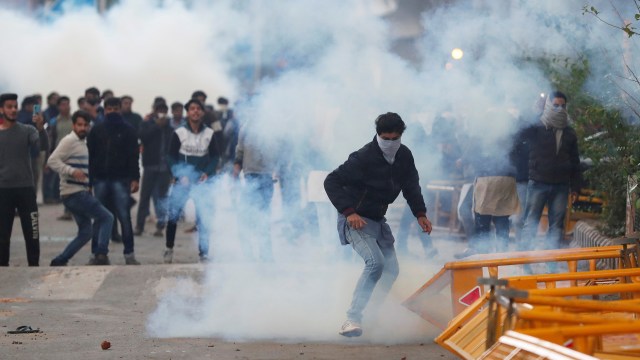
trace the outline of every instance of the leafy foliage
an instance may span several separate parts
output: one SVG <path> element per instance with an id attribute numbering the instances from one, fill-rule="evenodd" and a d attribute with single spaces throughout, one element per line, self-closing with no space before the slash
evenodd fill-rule
<path id="1" fill-rule="evenodd" d="M 602 16 L 600 11 L 599 11 L 593 6 L 585 5 L 583 8 L 583 14 L 590 14 L 594 16 L 599 20 L 604 23 L 610 26 L 621 30 L 626 33 L 628 37 L 632 37 L 634 35 L 639 35 L 636 27 L 630 22 L 625 22 L 621 25 L 615 25 L 613 22 L 605 20 Z M 634 17 L 636 22 L 640 21 L 640 0 L 634 0 L 634 3 L 638 12 L 634 14 Z"/>

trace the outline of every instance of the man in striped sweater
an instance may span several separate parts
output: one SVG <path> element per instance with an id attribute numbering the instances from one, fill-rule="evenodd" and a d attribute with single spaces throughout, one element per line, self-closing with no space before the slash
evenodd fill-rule
<path id="1" fill-rule="evenodd" d="M 99 265 L 109 265 L 108 252 L 108 246 L 114 217 L 90 192 L 88 173 L 89 168 L 88 164 L 89 158 L 86 137 L 89 129 L 90 115 L 83 111 L 76 111 L 72 117 L 72 131 L 61 140 L 55 150 L 51 155 L 47 163 L 50 168 L 60 174 L 60 192 L 64 205 L 72 214 L 78 226 L 77 236 L 69 243 L 62 253 L 51 261 L 51 266 L 64 266 L 89 240 L 93 238 L 91 251 L 94 256 L 90 264 Z M 92 218 L 94 222 L 92 227 Z"/>

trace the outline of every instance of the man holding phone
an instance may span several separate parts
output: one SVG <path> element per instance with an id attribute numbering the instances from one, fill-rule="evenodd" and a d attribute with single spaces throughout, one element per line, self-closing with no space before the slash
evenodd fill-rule
<path id="1" fill-rule="evenodd" d="M 39 114 L 33 114 L 32 119 L 34 127 L 22 124 L 17 122 L 17 94 L 1 94 L 0 99 L 0 110 L 5 120 L 0 126 L 0 181 L 0 266 L 9 266 L 10 240 L 16 209 L 19 215 L 26 244 L 28 266 L 39 266 L 39 257 L 40 253 L 38 211 L 36 200 L 36 194 L 31 166 L 32 154 L 38 152 L 42 145 L 48 146 L 48 137 L 43 125 L 43 117 Z"/>

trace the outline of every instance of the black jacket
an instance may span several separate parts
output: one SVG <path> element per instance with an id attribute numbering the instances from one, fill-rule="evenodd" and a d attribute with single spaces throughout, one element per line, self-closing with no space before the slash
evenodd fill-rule
<path id="1" fill-rule="evenodd" d="M 159 171 L 170 171 L 167 158 L 169 151 L 170 144 L 174 130 L 168 123 L 164 126 L 160 126 L 155 123 L 154 118 L 152 120 L 141 122 L 139 136 L 142 146 L 142 165 L 146 170 Z"/>
<path id="2" fill-rule="evenodd" d="M 123 120 L 120 115 L 117 119 L 108 118 L 104 121 L 93 126 L 87 138 L 87 143 L 89 154 L 89 174 L 92 185 L 96 179 L 105 180 L 123 180 L 128 181 L 139 180 L 140 176 L 138 161 L 139 161 L 139 150 L 137 134 L 134 128 Z"/>
<path id="3" fill-rule="evenodd" d="M 372 142 L 367 144 L 359 150 L 351 154 L 346 162 L 329 174 L 325 180 L 324 185 L 327 194 L 332 203 L 339 212 L 346 216 L 354 213 L 378 221 L 382 219 L 386 213 L 389 204 L 394 202 L 401 190 L 414 215 L 418 217 L 427 214 L 419 183 L 419 178 L 411 152 L 404 144 L 398 149 L 393 166 L 384 159 L 382 151 L 374 138 Z"/>
<path id="4" fill-rule="evenodd" d="M 520 144 L 526 144 L 529 154 L 529 179 L 539 182 L 553 184 L 567 184 L 571 186 L 572 191 L 577 192 L 580 186 L 580 163 L 577 136 L 574 129 L 570 127 L 566 127 L 563 131 L 559 150 L 556 155 L 556 147 L 555 130 L 552 128 L 547 128 L 542 124 L 536 124 L 525 129 L 521 134 L 522 138 Z"/>

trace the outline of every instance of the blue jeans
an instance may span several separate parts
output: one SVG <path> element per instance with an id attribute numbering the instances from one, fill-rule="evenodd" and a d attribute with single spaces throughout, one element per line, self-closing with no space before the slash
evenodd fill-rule
<path id="1" fill-rule="evenodd" d="M 166 232 L 166 247 L 170 249 L 174 247 L 177 223 L 186 203 L 190 197 L 193 198 L 196 210 L 196 224 L 198 231 L 198 239 L 199 255 L 204 256 L 208 255 L 209 249 L 209 221 L 203 221 L 203 216 L 211 217 L 212 206 L 206 206 L 208 201 L 206 195 L 206 191 L 200 191 L 204 185 L 187 185 L 176 182 L 171 188 L 168 200 L 168 218 Z"/>
<path id="2" fill-rule="evenodd" d="M 123 253 L 126 255 L 134 252 L 134 242 L 133 233 L 130 210 L 130 182 L 123 180 L 111 180 L 99 179 L 94 182 L 93 186 L 95 196 L 105 207 L 108 203 L 112 205 L 114 214 L 122 226 L 122 240 L 124 247 Z M 94 238 L 93 241 L 98 240 Z"/>
<path id="3" fill-rule="evenodd" d="M 564 230 L 564 220 L 568 203 L 569 189 L 569 184 L 551 184 L 538 182 L 530 180 L 528 184 L 524 226 L 522 234 L 522 238 L 518 245 L 518 250 L 530 250 L 534 248 L 533 244 L 536 237 L 541 216 L 545 205 L 548 207 L 548 216 L 549 228 L 546 242 L 543 246 L 544 249 L 559 249 Z"/>
<path id="4" fill-rule="evenodd" d="M 273 261 L 273 253 L 271 239 L 271 205 L 274 189 L 274 185 L 271 173 L 249 173 L 245 175 L 245 185 L 242 191 L 242 200 L 239 206 L 238 219 L 239 223 L 251 217 L 253 223 L 249 225 L 240 226 L 239 231 L 240 242 L 246 257 L 250 259 L 253 258 L 253 245 L 257 245 L 260 260 L 265 261 Z"/>
<path id="5" fill-rule="evenodd" d="M 72 214 L 78 226 L 78 232 L 76 236 L 67 246 L 54 260 L 60 263 L 66 263 L 93 237 L 91 253 L 95 255 L 100 254 L 108 255 L 108 248 L 114 217 L 99 201 L 87 191 L 81 191 L 63 198 L 63 202 Z M 92 226 L 92 218 L 94 221 Z"/>
<path id="6" fill-rule="evenodd" d="M 515 238 L 516 242 L 519 242 L 521 238 L 524 225 L 524 214 L 526 207 L 526 200 L 527 194 L 528 182 L 517 182 L 516 187 L 521 207 L 519 212 L 515 214 L 510 216 L 511 221 L 515 231 Z"/>
<path id="7" fill-rule="evenodd" d="M 347 318 L 358 323 L 362 322 L 362 314 L 377 285 L 380 297 L 376 300 L 380 303 L 390 290 L 399 273 L 399 268 L 394 246 L 394 238 L 388 225 L 384 221 L 378 222 L 366 218 L 367 224 L 362 230 L 355 230 L 346 224 L 345 231 L 346 239 L 357 253 L 364 259 L 365 266 L 354 291 L 351 305 L 347 313 Z M 339 222 L 344 220 L 344 216 L 339 215 Z"/>

